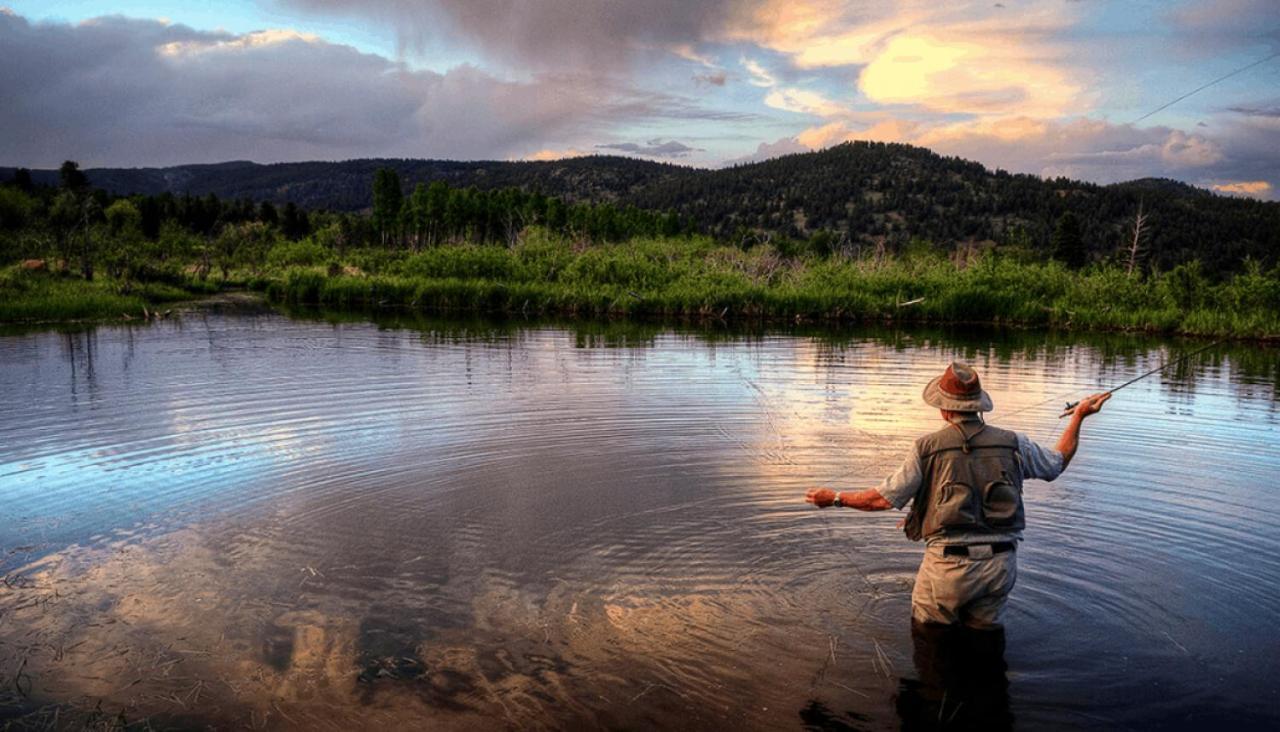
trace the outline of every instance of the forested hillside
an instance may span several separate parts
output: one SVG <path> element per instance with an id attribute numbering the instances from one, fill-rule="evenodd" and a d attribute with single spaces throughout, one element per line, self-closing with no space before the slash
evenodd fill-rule
<path id="1" fill-rule="evenodd" d="M 1061 255 L 1063 246 L 1079 248 L 1081 261 L 1128 260 L 1138 214 L 1144 217 L 1137 239 L 1136 263 L 1162 269 L 1197 258 L 1211 271 L 1236 270 L 1247 257 L 1272 265 L 1280 248 L 1280 204 L 1218 196 L 1175 181 L 1149 179 L 1108 186 L 991 171 L 979 164 L 905 145 L 855 142 L 812 153 L 798 154 L 720 170 L 705 170 L 619 157 L 595 156 L 544 162 L 468 162 L 412 160 L 364 160 L 263 165 L 241 162 L 156 169 L 87 169 L 91 185 L 117 193 L 215 195 L 221 198 L 291 203 L 308 210 L 357 211 L 371 207 L 373 174 L 382 167 L 397 171 L 408 189 L 420 182 L 443 181 L 452 187 L 488 190 L 515 187 L 577 202 L 608 202 L 676 213 L 702 231 L 725 241 L 747 244 L 783 238 L 808 240 L 824 251 L 899 251 L 913 240 L 924 240 L 941 249 L 1001 245 L 1008 249 Z M 57 184 L 58 171 L 32 171 L 34 183 Z M 0 181 L 13 177 L 12 168 L 0 170 Z"/>
<path id="2" fill-rule="evenodd" d="M 821 231 L 855 245 L 884 245 L 892 251 L 916 237 L 941 245 L 997 243 L 1050 252 L 1059 247 L 1065 216 L 1082 243 L 1086 260 L 1127 257 L 1133 238 L 1133 224 L 1140 211 L 1145 218 L 1139 237 L 1138 260 L 1163 268 L 1198 257 L 1213 269 L 1236 267 L 1246 256 L 1272 263 L 1280 249 L 1280 204 L 1224 197 L 1174 181 L 1147 179 L 1109 186 L 988 170 L 976 162 L 940 156 L 922 148 L 904 145 L 857 142 L 814 153 L 790 155 L 750 165 L 687 176 L 644 187 L 628 200 L 643 208 L 671 209 L 697 222 L 702 229 L 723 237 L 742 236 L 744 231 L 767 231 L 793 236 L 811 236 Z"/>
<path id="3" fill-rule="evenodd" d="M 473 186 L 484 190 L 517 187 L 574 200 L 607 201 L 623 197 L 654 181 L 700 173 L 691 168 L 620 157 L 595 156 L 548 162 L 464 161 L 391 159 L 366 159 L 336 162 L 281 163 L 264 165 L 246 161 L 158 168 L 102 168 L 85 170 L 93 186 L 121 195 L 170 193 L 203 196 L 211 193 L 223 199 L 246 199 L 282 204 L 290 202 L 310 210 L 358 211 L 371 207 L 372 183 L 377 169 L 394 169 L 408 189 L 419 182 L 441 181 L 458 188 Z M 30 175 L 36 184 L 58 185 L 58 170 L 35 170 Z M 14 168 L 0 168 L 0 182 L 13 176 Z"/>

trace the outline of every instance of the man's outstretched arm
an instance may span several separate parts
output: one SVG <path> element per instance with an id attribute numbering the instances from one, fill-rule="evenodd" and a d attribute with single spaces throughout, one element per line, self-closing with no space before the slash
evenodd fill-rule
<path id="1" fill-rule="evenodd" d="M 1111 393 L 1101 393 L 1092 395 L 1080 400 L 1071 415 L 1070 422 L 1063 432 L 1056 446 L 1056 450 L 1061 453 L 1063 460 L 1062 467 L 1064 471 L 1078 450 L 1080 429 L 1082 425 L 1084 418 L 1099 411 L 1104 403 L 1110 398 Z"/>
<path id="2" fill-rule="evenodd" d="M 812 488 L 806 493 L 805 501 L 821 508 L 833 505 L 839 496 L 841 506 L 854 508 L 865 511 L 877 511 L 889 509 L 895 507 L 888 501 L 875 489 L 839 492 L 830 489 Z"/>
<path id="3" fill-rule="evenodd" d="M 865 511 L 878 511 L 903 507 L 915 496 L 922 479 L 922 464 L 918 452 L 913 450 L 894 473 L 884 480 L 879 487 L 865 490 L 838 492 L 832 489 L 820 488 L 809 489 L 805 497 L 806 502 L 821 508 L 833 505 L 839 495 L 841 505 Z"/>

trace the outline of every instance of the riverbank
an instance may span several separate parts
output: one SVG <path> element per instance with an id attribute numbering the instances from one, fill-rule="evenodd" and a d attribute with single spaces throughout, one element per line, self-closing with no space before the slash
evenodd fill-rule
<path id="1" fill-rule="evenodd" d="M 340 253 L 310 241 L 276 245 L 259 264 L 230 269 L 227 278 L 172 277 L 168 282 L 136 285 L 124 293 L 121 283 L 100 279 L 90 283 L 73 276 L 28 272 L 14 266 L 0 274 L 0 321 L 115 319 L 158 305 L 236 285 L 263 292 L 275 302 L 349 309 L 389 308 L 538 315 L 911 323 L 983 323 L 1074 330 L 1123 331 L 1249 339 L 1280 340 L 1280 272 L 1251 266 L 1228 280 L 1210 281 L 1193 262 L 1165 273 L 1128 273 L 1117 265 L 1100 265 L 1078 271 L 997 251 L 950 258 L 928 252 L 892 257 L 789 256 L 770 244 L 743 250 L 700 238 L 637 239 L 617 244 L 584 245 L 534 232 L 513 246 L 447 245 L 416 253 L 361 249 Z"/>
<path id="2" fill-rule="evenodd" d="M 767 245 L 746 251 L 695 239 L 646 239 L 615 245 L 576 247 L 564 241 L 533 239 L 513 247 L 452 246 L 390 258 L 353 255 L 321 265 L 294 264 L 252 283 L 276 301 L 340 308 L 399 307 L 422 310 L 494 312 L 512 314 L 925 323 L 983 323 L 1077 330 L 1126 331 L 1270 340 L 1280 338 L 1280 274 L 1252 267 L 1229 280 L 1212 283 L 1194 263 L 1163 274 L 1128 273 L 1116 265 L 1073 271 L 1053 262 L 1025 261 L 997 253 L 978 254 L 959 260 L 928 254 L 892 258 L 786 257 Z"/>
<path id="3" fill-rule="evenodd" d="M 74 274 L 24 270 L 20 265 L 0 269 L 0 323 L 46 323 L 97 322 L 113 320 L 144 319 L 160 308 L 212 294 L 219 289 L 214 283 L 193 281 L 173 283 L 159 282 L 125 282 L 106 276 L 99 276 L 90 281 Z"/>

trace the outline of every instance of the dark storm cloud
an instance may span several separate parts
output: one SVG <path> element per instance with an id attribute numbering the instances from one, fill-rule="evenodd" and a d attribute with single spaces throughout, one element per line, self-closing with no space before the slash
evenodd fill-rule
<path id="1" fill-rule="evenodd" d="M 664 48 L 699 42 L 713 29 L 719 28 L 735 7 L 751 4 L 743 0 L 613 0 L 275 0 L 281 5 L 334 15 L 358 16 L 387 22 L 399 35 L 402 45 L 413 48 L 462 41 L 498 61 L 541 68 L 565 67 L 598 69 L 615 68 L 626 61 L 631 52 L 643 48 Z"/>
<path id="2" fill-rule="evenodd" d="M 623 143 L 601 144 L 595 146 L 600 149 L 614 150 L 638 155 L 654 157 L 682 158 L 693 152 L 701 152 L 700 148 L 695 148 L 674 140 L 664 141 L 660 139 L 652 139 L 643 144 L 629 142 Z"/>
<path id="3" fill-rule="evenodd" d="M 199 31 L 155 21 L 110 17 L 79 24 L 34 24 L 11 13 L 0 13 L 0 100 L 0 164 L 50 166 L 70 157 L 92 165 L 155 165 L 239 159 L 266 161 L 378 156 L 487 158 L 523 155 L 558 140 L 594 134 L 621 118 L 697 117 L 698 105 L 681 97 L 633 91 L 623 82 L 571 74 L 536 75 L 526 82 L 507 82 L 466 64 L 444 73 L 413 70 L 392 60 L 283 30 L 241 35 Z"/>

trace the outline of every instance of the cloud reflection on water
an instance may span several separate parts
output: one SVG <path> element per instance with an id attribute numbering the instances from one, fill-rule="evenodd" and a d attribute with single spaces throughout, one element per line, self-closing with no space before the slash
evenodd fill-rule
<path id="1" fill-rule="evenodd" d="M 0 465 L 26 465 L 26 473 L 0 472 L 4 487 L 27 491 L 5 508 L 0 675 L 2 713 L 90 715 L 95 708 L 181 724 L 228 723 L 298 727 L 422 723 L 448 727 L 689 726 L 788 727 L 827 708 L 874 726 L 895 721 L 894 693 L 913 672 L 905 621 L 917 553 L 893 526 L 896 516 L 811 511 L 797 499 L 812 481 L 871 485 L 896 464 L 910 441 L 938 420 L 918 399 L 923 382 L 953 358 L 975 362 L 998 404 L 992 420 L 1046 438 L 1058 430 L 1053 393 L 1117 383 L 1160 362 L 1162 344 L 1123 337 L 1078 340 L 1043 334 L 909 332 L 688 333 L 641 325 L 549 327 L 428 322 L 422 331 L 368 325 L 192 315 L 186 323 L 78 334 L 0 337 L 0 386 L 32 395 L 20 419 L 0 426 Z M 1275 498 L 1265 490 L 1275 466 L 1276 360 L 1268 349 L 1241 347 L 1206 356 L 1187 371 L 1139 382 L 1092 424 L 1079 465 L 1052 486 L 1032 484 L 1023 578 L 1011 614 L 1014 713 L 1043 724 L 1077 717 L 1068 701 L 1090 659 L 1119 649 L 1143 663 L 1143 677 L 1113 677 L 1092 704 L 1111 722 L 1213 707 L 1191 692 L 1150 697 L 1148 680 L 1180 689 L 1188 656 L 1224 679 L 1237 715 L 1256 715 L 1265 698 L 1248 679 L 1268 678 L 1274 660 L 1238 655 L 1253 621 L 1280 607 L 1280 563 L 1252 556 L 1258 547 L 1277 547 Z M 92 338 L 93 398 L 86 402 L 68 392 L 86 368 Z M 1188 556 L 1214 564 L 1206 574 Z"/>

